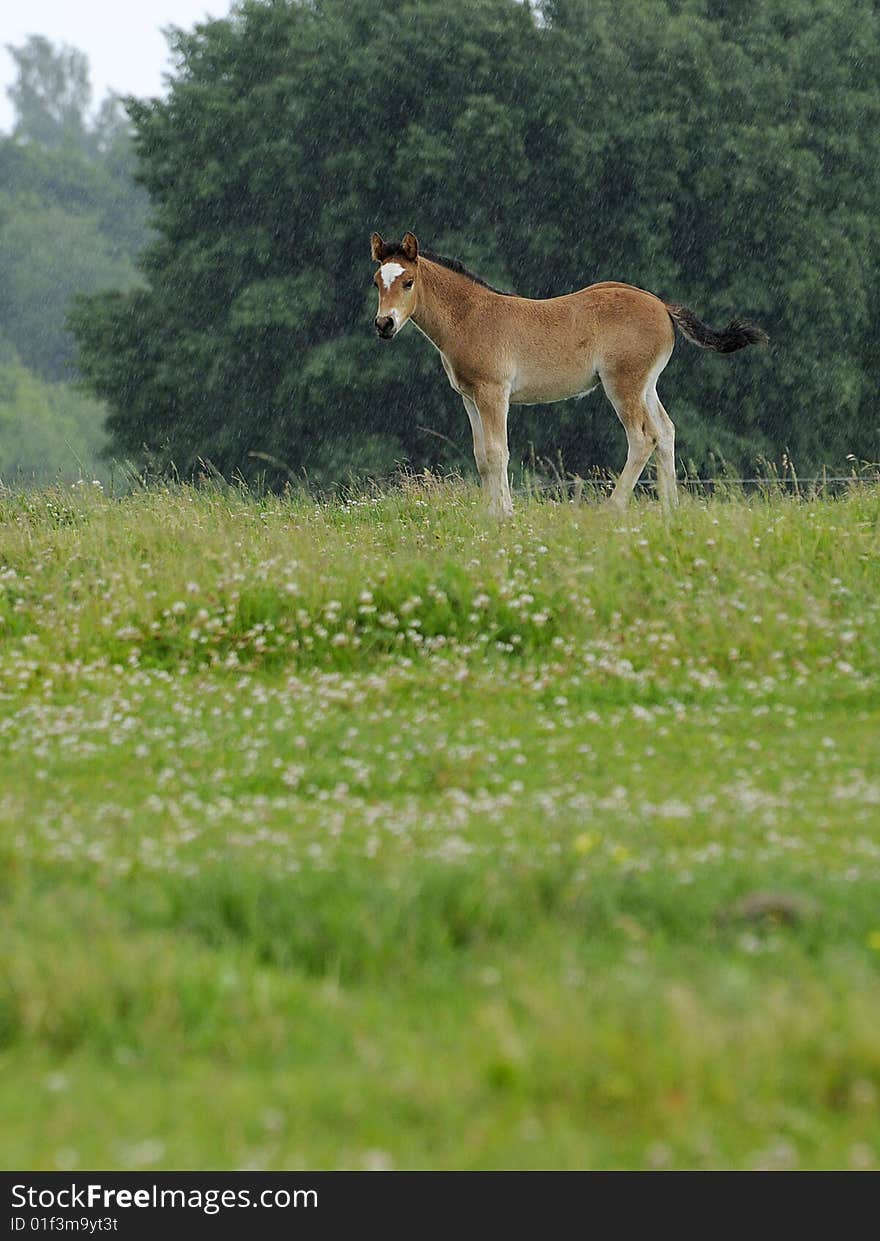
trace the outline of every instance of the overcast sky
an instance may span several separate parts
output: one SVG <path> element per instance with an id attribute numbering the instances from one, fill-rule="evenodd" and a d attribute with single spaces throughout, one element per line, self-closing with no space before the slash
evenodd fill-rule
<path id="1" fill-rule="evenodd" d="M 6 50 L 6 44 L 19 45 L 31 34 L 42 34 L 55 43 L 67 43 L 88 54 L 94 92 L 93 103 L 98 103 L 108 90 L 144 96 L 164 93 L 162 75 L 169 67 L 168 50 L 161 29 L 171 24 L 190 29 L 206 16 L 226 16 L 231 0 L 17 0 L 0 0 L 0 131 L 10 131 L 14 115 L 5 90 L 15 79 L 14 63 Z"/>

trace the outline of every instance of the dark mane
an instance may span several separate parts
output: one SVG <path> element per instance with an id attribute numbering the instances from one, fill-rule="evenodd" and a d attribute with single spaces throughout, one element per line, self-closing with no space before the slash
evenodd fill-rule
<path id="1" fill-rule="evenodd" d="M 442 256 L 430 250 L 424 249 L 419 251 L 421 257 L 448 269 L 497 294 L 505 296 L 519 296 L 513 292 L 496 288 L 469 269 L 458 259 Z M 400 242 L 385 243 L 382 249 L 383 260 L 398 256 L 407 257 Z"/>
<path id="2" fill-rule="evenodd" d="M 430 250 L 421 250 L 421 255 L 430 261 L 435 263 L 463 276 L 497 294 L 505 296 L 518 296 L 511 291 L 498 289 L 467 268 L 457 259 L 441 256 Z"/>

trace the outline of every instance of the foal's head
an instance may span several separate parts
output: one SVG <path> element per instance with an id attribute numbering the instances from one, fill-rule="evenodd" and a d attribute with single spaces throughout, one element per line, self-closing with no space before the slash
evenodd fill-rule
<path id="1" fill-rule="evenodd" d="M 415 310 L 417 297 L 419 277 L 418 266 L 418 241 L 412 233 L 408 231 L 401 242 L 385 243 L 377 232 L 371 235 L 371 251 L 373 260 L 380 264 L 372 279 L 379 292 L 379 304 L 375 322 L 377 335 L 383 340 L 390 340 L 399 332 Z"/>

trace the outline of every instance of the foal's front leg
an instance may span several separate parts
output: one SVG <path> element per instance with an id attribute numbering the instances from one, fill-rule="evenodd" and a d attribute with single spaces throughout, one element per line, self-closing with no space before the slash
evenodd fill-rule
<path id="1" fill-rule="evenodd" d="M 476 406 L 482 430 L 484 468 L 480 470 L 483 485 L 487 493 L 489 510 L 492 515 L 502 519 L 512 515 L 513 509 L 508 476 L 509 457 L 507 427 L 509 396 L 507 390 L 497 385 L 481 385 L 474 390 L 472 403 Z"/>
<path id="2" fill-rule="evenodd" d="M 484 436 L 481 417 L 478 409 L 473 400 L 462 394 L 463 402 L 471 425 L 473 440 L 474 458 L 481 481 L 485 483 L 487 469 L 487 465 Z"/>

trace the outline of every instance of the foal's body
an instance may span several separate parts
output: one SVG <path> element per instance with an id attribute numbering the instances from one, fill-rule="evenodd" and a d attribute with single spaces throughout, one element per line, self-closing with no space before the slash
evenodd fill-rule
<path id="1" fill-rule="evenodd" d="M 476 463 L 492 509 L 500 517 L 513 512 L 508 479 L 507 415 L 509 404 L 543 404 L 586 394 L 601 382 L 624 427 L 628 442 L 628 458 L 610 499 L 623 507 L 651 454 L 657 449 L 659 494 L 666 504 L 675 503 L 674 426 L 657 396 L 656 383 L 674 348 L 673 318 L 691 341 L 723 353 L 766 339 L 760 330 L 735 321 L 720 334 L 700 323 L 692 313 L 633 286 L 606 281 L 565 296 L 538 300 L 497 292 L 453 262 L 420 251 L 412 233 L 390 247 L 373 234 L 373 258 L 381 264 L 375 279 L 381 298 L 376 331 L 388 340 L 409 320 L 437 347 L 450 384 L 462 397 L 472 428 Z"/>

